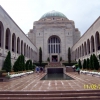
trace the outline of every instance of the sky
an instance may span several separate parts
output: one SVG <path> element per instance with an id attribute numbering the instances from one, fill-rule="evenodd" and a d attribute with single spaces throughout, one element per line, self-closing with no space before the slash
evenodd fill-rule
<path id="1" fill-rule="evenodd" d="M 26 35 L 29 31 L 29 30 L 33 28 L 33 25 L 34 21 L 38 21 L 42 16 L 43 15 L 48 12 L 53 10 L 58 11 L 64 14 L 69 20 L 73 20 L 75 23 L 75 27 L 78 28 L 81 33 L 81 35 L 85 33 L 86 31 L 100 15 L 100 0 L 0 0 L 0 4 L 3 8 L 10 16 L 23 31 Z"/>

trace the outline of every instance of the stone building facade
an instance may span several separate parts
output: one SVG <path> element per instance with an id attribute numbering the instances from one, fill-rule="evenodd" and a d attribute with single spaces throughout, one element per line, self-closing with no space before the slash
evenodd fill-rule
<path id="1" fill-rule="evenodd" d="M 72 60 L 74 60 L 78 61 L 79 59 L 82 61 L 85 59 L 90 57 L 90 55 L 94 53 L 98 58 L 98 56 L 100 53 L 100 17 L 96 20 L 84 34 L 80 37 L 80 32 L 77 27 L 76 29 L 75 26 L 74 21 L 68 19 L 65 15 L 61 13 L 56 11 L 52 11 L 45 14 L 37 21 L 34 22 L 33 27 L 28 33 L 28 38 L 25 34 L 20 28 L 14 21 L 0 5 L 0 69 L 2 68 L 3 62 L 9 50 L 11 53 L 11 55 L 12 65 L 21 53 L 22 54 L 25 56 L 25 60 L 31 59 L 34 62 L 39 60 L 39 48 L 41 47 L 42 49 L 43 61 L 47 61 L 48 56 L 49 57 L 51 62 L 59 62 L 61 57 L 62 57 L 62 60 L 67 61 L 68 49 L 70 46 L 71 50 Z"/>
<path id="2" fill-rule="evenodd" d="M 41 47 L 43 52 L 43 61 L 47 61 L 48 56 L 49 57 L 51 62 L 59 62 L 61 56 L 62 58 L 62 60 L 66 61 L 67 59 L 68 48 L 70 47 L 70 48 L 78 41 L 80 37 L 80 33 L 78 29 L 76 28 L 75 27 L 74 21 L 70 20 L 63 14 L 59 12 L 55 11 L 50 11 L 52 12 L 49 12 L 43 15 L 39 20 L 34 22 L 33 29 L 30 29 L 29 34 L 28 32 L 28 36 L 34 45 L 38 48 L 38 52 L 39 52 L 39 48 Z"/>
<path id="3" fill-rule="evenodd" d="M 79 59 L 83 62 L 84 59 L 90 58 L 90 55 L 93 54 L 95 54 L 99 59 L 100 49 L 100 17 L 97 18 L 97 19 L 89 28 L 81 37 L 77 42 L 78 43 L 74 44 L 71 50 L 72 50 L 72 52 L 73 58 L 72 56 L 73 60 L 74 60 L 78 61 Z"/>
<path id="4" fill-rule="evenodd" d="M 30 40 L 25 34 L 13 20 L 1 6 L 0 7 L 0 69 L 1 69 L 5 58 L 7 55 L 8 51 L 12 52 L 11 53 L 11 57 L 12 63 L 13 64 L 20 54 L 23 54 L 25 57 L 26 62 L 29 58 L 30 59 L 33 61 L 37 61 L 37 48 Z"/>

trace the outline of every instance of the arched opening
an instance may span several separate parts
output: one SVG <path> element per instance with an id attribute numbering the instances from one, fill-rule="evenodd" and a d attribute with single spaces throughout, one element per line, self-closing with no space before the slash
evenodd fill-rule
<path id="1" fill-rule="evenodd" d="M 80 49 L 79 54 L 81 58 L 81 47 L 80 45 Z"/>
<path id="2" fill-rule="evenodd" d="M 48 52 L 51 53 L 60 53 L 61 52 L 60 47 L 60 41 L 59 37 L 55 36 L 51 36 L 48 41 Z"/>
<path id="3" fill-rule="evenodd" d="M 15 52 L 16 52 L 16 38 L 15 33 L 13 33 L 12 38 L 12 51 Z"/>
<path id="4" fill-rule="evenodd" d="M 82 56 L 84 56 L 84 48 L 82 43 Z"/>
<path id="5" fill-rule="evenodd" d="M 5 49 L 11 50 L 10 49 L 10 45 L 11 37 L 9 28 L 6 29 L 5 42 Z"/>
<path id="6" fill-rule="evenodd" d="M 3 47 L 3 43 L 4 35 L 4 27 L 1 21 L 0 22 L 0 47 Z"/>
<path id="7" fill-rule="evenodd" d="M 30 57 L 32 60 L 32 47 L 31 50 L 31 57 Z"/>
<path id="8" fill-rule="evenodd" d="M 28 44 L 27 46 L 27 52 L 26 53 L 28 58 Z"/>
<path id="9" fill-rule="evenodd" d="M 77 48 L 75 51 L 75 61 L 77 58 Z"/>
<path id="10" fill-rule="evenodd" d="M 80 57 L 80 46 L 79 48 L 79 59 Z"/>
<path id="11" fill-rule="evenodd" d="M 21 54 L 23 54 L 23 40 L 21 40 Z"/>
<path id="12" fill-rule="evenodd" d="M 88 38 L 87 43 L 87 53 L 90 54 L 90 40 Z"/>
<path id="13" fill-rule="evenodd" d="M 86 42 L 84 42 L 84 55 L 87 55 L 87 51 Z"/>
<path id="14" fill-rule="evenodd" d="M 20 54 L 20 40 L 18 36 L 17 41 L 17 53 Z"/>
<path id="15" fill-rule="evenodd" d="M 91 53 L 94 52 L 95 52 L 94 40 L 94 38 L 95 37 L 91 36 Z"/>
<path id="16" fill-rule="evenodd" d="M 100 50 L 100 41 L 99 38 L 100 40 L 99 36 L 100 38 L 99 33 L 100 32 L 96 32 L 95 37 L 96 50 Z"/>
<path id="17" fill-rule="evenodd" d="M 24 43 L 24 56 L 26 56 L 26 43 Z"/>
<path id="18" fill-rule="evenodd" d="M 29 59 L 30 57 L 30 46 L 29 48 Z"/>
<path id="19" fill-rule="evenodd" d="M 78 48 L 78 59 L 79 57 L 79 46 Z"/>
<path id="20" fill-rule="evenodd" d="M 61 53 L 61 41 L 59 37 L 54 35 L 55 36 L 51 36 L 48 40 L 48 52 L 51 56 L 52 54 L 51 61 L 53 62 L 57 62 L 58 60 L 59 53 Z"/>

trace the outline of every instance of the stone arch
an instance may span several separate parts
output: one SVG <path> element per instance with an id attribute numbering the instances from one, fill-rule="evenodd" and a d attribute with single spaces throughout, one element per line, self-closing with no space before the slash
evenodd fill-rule
<path id="1" fill-rule="evenodd" d="M 12 35 L 12 51 L 15 52 L 16 52 L 16 36 L 14 32 Z"/>
<path id="2" fill-rule="evenodd" d="M 23 54 L 23 40 L 21 40 L 21 54 Z"/>
<path id="3" fill-rule="evenodd" d="M 31 49 L 31 60 L 32 58 L 32 47 Z"/>
<path id="4" fill-rule="evenodd" d="M 29 48 L 29 59 L 30 57 L 30 46 Z"/>
<path id="5" fill-rule="evenodd" d="M 87 43 L 87 53 L 90 54 L 90 40 L 88 38 Z"/>
<path id="6" fill-rule="evenodd" d="M 81 56 L 81 45 L 80 47 L 80 58 Z"/>
<path id="7" fill-rule="evenodd" d="M 6 29 L 5 40 L 5 49 L 11 50 L 10 49 L 11 43 L 10 45 L 11 41 L 10 43 L 11 39 L 11 35 L 10 30 L 9 28 Z"/>
<path id="8" fill-rule="evenodd" d="M 100 36 L 98 30 L 95 35 L 95 40 L 96 50 L 100 50 Z"/>
<path id="9" fill-rule="evenodd" d="M 87 51 L 86 42 L 84 42 L 84 55 L 87 55 Z"/>
<path id="10" fill-rule="evenodd" d="M 82 56 L 84 56 L 84 47 L 82 43 Z"/>
<path id="11" fill-rule="evenodd" d="M 79 58 L 80 56 L 80 45 L 79 47 Z"/>
<path id="12" fill-rule="evenodd" d="M 79 46 L 78 48 L 78 59 L 79 57 Z"/>
<path id="13" fill-rule="evenodd" d="M 26 56 L 26 43 L 24 43 L 24 56 Z"/>
<path id="14" fill-rule="evenodd" d="M 2 22 L 0 20 L 0 47 L 2 47 L 3 49 L 4 43 L 3 45 L 4 33 L 4 27 Z"/>
<path id="15" fill-rule="evenodd" d="M 20 54 L 20 38 L 18 36 L 17 41 L 17 53 Z"/>
<path id="16" fill-rule="evenodd" d="M 94 52 L 95 52 L 95 48 L 94 41 L 94 36 L 92 34 L 91 39 L 91 53 Z"/>
<path id="17" fill-rule="evenodd" d="M 26 55 L 27 53 L 26 57 L 28 57 L 28 44 L 27 46 L 27 50 Z"/>
<path id="18" fill-rule="evenodd" d="M 77 57 L 77 48 L 75 51 L 75 60 Z"/>

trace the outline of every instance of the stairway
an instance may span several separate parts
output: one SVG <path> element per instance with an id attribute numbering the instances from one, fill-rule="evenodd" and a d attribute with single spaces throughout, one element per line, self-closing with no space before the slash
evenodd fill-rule
<path id="1" fill-rule="evenodd" d="M 7 99 L 12 100 L 100 100 L 100 90 L 91 90 L 85 91 L 86 90 L 82 91 L 0 91 L 0 100 L 9 100 Z"/>
<path id="2" fill-rule="evenodd" d="M 60 67 L 61 65 L 61 63 L 59 62 L 51 62 L 45 67 Z"/>

